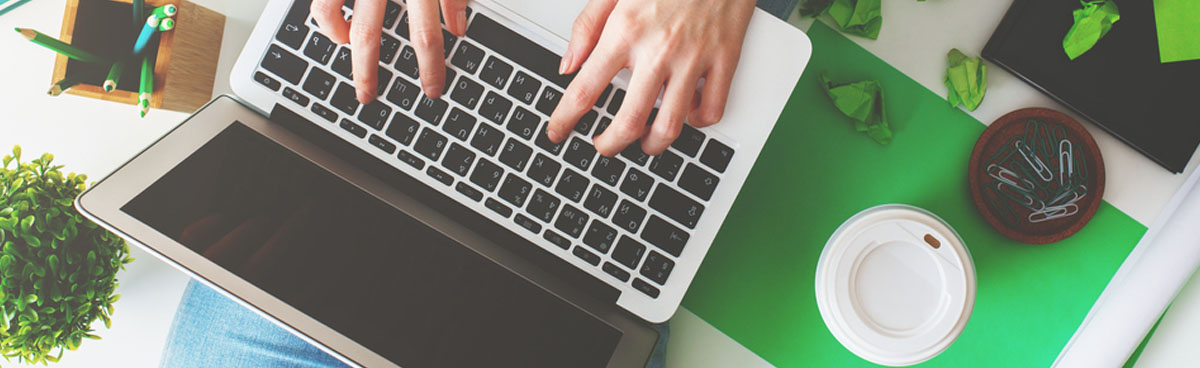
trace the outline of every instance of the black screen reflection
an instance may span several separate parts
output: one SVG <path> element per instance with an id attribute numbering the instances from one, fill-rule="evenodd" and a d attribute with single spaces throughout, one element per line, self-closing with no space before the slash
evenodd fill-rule
<path id="1" fill-rule="evenodd" d="M 306 161 L 241 124 L 235 123 L 123 207 L 124 211 L 339 332 L 404 367 L 573 367 L 604 366 L 621 336 L 620 332 L 500 267 L 427 226 Z"/>

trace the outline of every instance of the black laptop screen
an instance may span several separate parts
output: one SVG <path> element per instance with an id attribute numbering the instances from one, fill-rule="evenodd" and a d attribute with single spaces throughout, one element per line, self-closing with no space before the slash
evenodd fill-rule
<path id="1" fill-rule="evenodd" d="M 122 210 L 344 335 L 404 367 L 574 367 L 605 366 L 622 334 L 606 323 L 574 307 L 400 211 L 384 203 L 237 122 L 187 158 L 129 203 Z"/>

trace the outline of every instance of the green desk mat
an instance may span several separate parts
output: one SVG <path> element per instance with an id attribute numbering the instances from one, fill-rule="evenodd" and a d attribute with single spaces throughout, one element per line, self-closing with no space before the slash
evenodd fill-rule
<path id="1" fill-rule="evenodd" d="M 864 208 L 887 203 L 908 203 L 932 211 L 950 223 L 964 239 L 977 269 L 978 291 L 974 311 L 964 332 L 947 351 L 922 365 L 959 367 L 1000 366 L 1050 366 L 1110 279 L 1144 232 L 1145 227 L 1105 201 L 1088 226 L 1071 238 L 1053 245 L 1031 246 L 1009 240 L 988 226 L 969 199 L 965 169 L 974 143 L 986 126 L 959 109 L 951 108 L 945 100 L 818 21 L 807 32 L 814 46 L 813 57 L 729 214 L 682 305 L 769 362 L 782 367 L 837 367 L 871 365 L 842 347 L 824 326 L 814 299 L 814 269 L 827 238 L 843 221 Z M 818 75 L 827 71 L 835 82 L 875 79 L 881 82 L 895 140 L 886 147 L 853 130 L 849 121 L 837 112 L 819 86 Z"/>

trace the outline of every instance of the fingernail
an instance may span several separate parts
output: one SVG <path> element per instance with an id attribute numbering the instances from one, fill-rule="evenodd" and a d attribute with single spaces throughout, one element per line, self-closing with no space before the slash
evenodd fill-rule
<path id="1" fill-rule="evenodd" d="M 358 90 L 356 94 L 357 95 L 357 99 L 360 103 L 365 104 L 370 103 L 374 96 L 367 92 L 362 90 Z"/>
<path id="2" fill-rule="evenodd" d="M 555 129 L 548 129 L 547 132 L 548 138 L 553 142 L 561 142 L 563 138 L 561 134 Z"/>
<path id="3" fill-rule="evenodd" d="M 424 86 L 424 90 L 425 90 L 427 95 L 428 95 L 432 98 L 436 98 L 440 97 L 442 92 L 441 89 L 441 85 L 430 84 Z"/>
<path id="4" fill-rule="evenodd" d="M 563 56 L 561 60 L 560 65 L 559 74 L 566 74 L 566 72 L 571 63 L 573 52 L 569 47 L 567 51 Z"/>

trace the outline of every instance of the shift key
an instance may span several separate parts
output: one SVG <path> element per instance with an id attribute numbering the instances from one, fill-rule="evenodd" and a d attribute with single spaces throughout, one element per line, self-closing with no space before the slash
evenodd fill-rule
<path id="1" fill-rule="evenodd" d="M 277 45 L 272 44 L 261 63 L 262 67 L 284 79 L 294 85 L 298 85 L 301 79 L 308 67 L 308 63 L 302 59 L 287 51 Z"/>
<path id="2" fill-rule="evenodd" d="M 672 188 L 661 183 L 659 183 L 650 200 L 649 204 L 652 208 L 666 215 L 677 222 L 691 229 L 695 228 L 704 210 L 704 206 Z"/>

